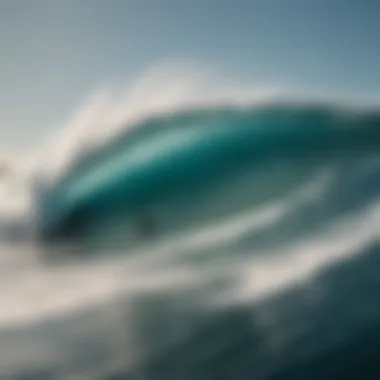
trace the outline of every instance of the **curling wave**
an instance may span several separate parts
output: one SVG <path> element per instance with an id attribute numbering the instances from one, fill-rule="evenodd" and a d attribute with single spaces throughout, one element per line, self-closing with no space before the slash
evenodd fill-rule
<path id="1" fill-rule="evenodd" d="M 337 165 L 342 168 L 354 160 L 358 160 L 377 151 L 380 140 L 380 115 L 372 112 L 350 112 L 337 108 L 322 106 L 273 105 L 268 107 L 209 109 L 193 110 L 151 118 L 142 122 L 76 163 L 52 186 L 44 192 L 40 210 L 41 228 L 46 237 L 56 235 L 75 235 L 88 227 L 87 235 L 95 234 L 94 228 L 104 230 L 107 224 L 122 220 L 127 230 L 142 218 L 142 228 L 150 229 L 152 224 L 168 232 L 196 224 L 201 225 L 228 217 L 265 200 L 274 199 L 284 193 L 292 191 L 314 175 L 317 170 L 327 169 Z"/>

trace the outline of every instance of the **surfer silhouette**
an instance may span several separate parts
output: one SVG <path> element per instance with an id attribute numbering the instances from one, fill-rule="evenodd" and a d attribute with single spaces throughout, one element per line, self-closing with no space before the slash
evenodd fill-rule
<path id="1" fill-rule="evenodd" d="M 140 235 L 147 238 L 153 236 L 156 230 L 156 226 L 153 218 L 151 214 L 144 212 L 140 217 L 138 221 L 137 228 Z"/>

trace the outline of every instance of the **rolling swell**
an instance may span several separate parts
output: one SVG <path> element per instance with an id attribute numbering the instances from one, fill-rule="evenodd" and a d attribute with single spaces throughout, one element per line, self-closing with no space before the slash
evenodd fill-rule
<path id="1" fill-rule="evenodd" d="M 66 174 L 45 192 L 41 209 L 42 229 L 47 237 L 51 231 L 72 235 L 90 219 L 103 218 L 123 208 L 125 215 L 132 215 L 154 207 L 161 209 L 175 208 L 184 203 L 201 203 L 224 186 L 224 192 L 229 191 L 232 199 L 234 192 L 227 190 L 225 183 L 234 183 L 249 173 L 247 182 L 236 186 L 254 188 L 263 186 L 263 172 L 268 184 L 264 193 L 268 193 L 269 188 L 281 184 L 280 192 L 269 190 L 274 199 L 286 188 L 296 187 L 318 169 L 336 164 L 343 167 L 357 158 L 377 149 L 380 141 L 380 114 L 367 112 L 354 112 L 327 106 L 273 106 L 258 108 L 229 108 L 192 110 L 145 119 L 133 126 L 130 131 L 118 136 L 67 169 Z M 263 201 L 263 197 L 255 195 L 245 198 L 235 212 L 245 204 L 257 204 Z M 267 180 L 269 176 L 279 179 L 271 184 Z M 225 216 L 215 215 L 214 220 Z"/>

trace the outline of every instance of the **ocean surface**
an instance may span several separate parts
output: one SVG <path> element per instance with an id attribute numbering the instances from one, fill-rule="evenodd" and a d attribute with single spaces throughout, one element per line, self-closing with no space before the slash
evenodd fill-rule
<path id="1" fill-rule="evenodd" d="M 376 379 L 380 378 L 380 259 L 379 240 L 380 210 L 380 116 L 370 111 L 344 111 L 329 104 L 316 107 L 283 105 L 263 108 L 194 109 L 136 123 L 133 128 L 87 153 L 71 160 L 65 171 L 47 185 L 30 186 L 36 192 L 33 213 L 9 226 L 3 217 L 0 253 L 0 379 L 35 380 L 205 379 L 210 380 Z M 158 203 L 155 212 L 158 234 L 153 238 L 147 237 L 130 246 L 121 237 L 120 226 L 129 224 L 129 220 L 108 220 L 107 237 L 98 234 L 100 228 L 87 231 L 86 243 L 64 239 L 55 245 L 46 244 L 35 233 L 34 225 L 46 197 L 55 197 L 55 202 L 46 202 L 52 213 L 65 207 L 77 207 L 77 203 L 70 204 L 82 179 L 94 168 L 101 167 L 112 152 L 129 151 L 135 142 L 152 132 L 159 135 L 169 128 L 183 128 L 183 119 L 187 128 L 194 125 L 206 133 L 218 122 L 236 130 L 255 131 L 249 138 L 254 154 L 244 156 L 244 164 L 238 160 L 214 180 L 201 182 L 198 191 L 186 187 L 175 204 Z M 182 172 L 196 179 L 200 157 Z M 87 192 L 83 190 L 80 198 L 85 204 Z M 227 146 L 222 144 L 215 149 L 222 152 Z M 117 204 L 124 201 L 120 190 Z M 106 178 L 108 165 L 101 169 Z"/>

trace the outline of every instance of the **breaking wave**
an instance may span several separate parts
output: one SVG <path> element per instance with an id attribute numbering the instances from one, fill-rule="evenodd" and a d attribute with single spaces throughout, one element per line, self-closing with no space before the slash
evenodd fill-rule
<path id="1" fill-rule="evenodd" d="M 148 97 L 152 75 L 134 88 L 125 99 L 112 106 L 107 94 L 96 98 L 58 139 L 60 149 L 53 145 L 52 165 L 36 165 L 25 181 L 31 204 L 25 228 L 39 218 L 54 214 L 59 222 L 55 227 L 69 231 L 55 247 L 19 234 L 16 242 L 3 242 L 0 258 L 1 283 L 0 294 L 0 377 L 19 379 L 76 379 L 80 378 L 127 379 L 137 376 L 150 379 L 221 378 L 231 379 L 360 378 L 380 375 L 376 359 L 380 344 L 379 270 L 380 116 L 376 111 L 338 106 L 329 102 L 315 104 L 278 101 L 279 92 L 272 88 L 260 92 L 223 85 L 212 93 L 197 74 L 180 81 L 171 68 L 166 74 L 154 75 L 162 91 Z M 147 205 L 157 227 L 154 235 L 135 238 L 133 245 L 125 243 L 135 232 L 136 217 Z M 79 213 L 81 224 L 91 225 L 80 239 L 70 240 L 79 226 L 73 222 Z"/>

